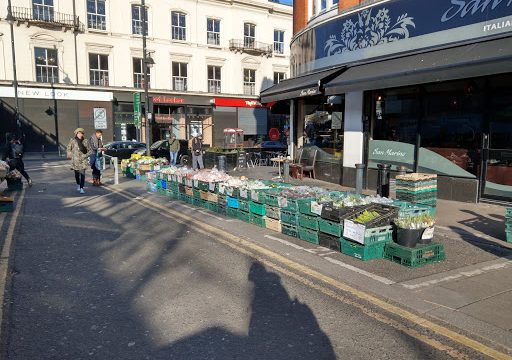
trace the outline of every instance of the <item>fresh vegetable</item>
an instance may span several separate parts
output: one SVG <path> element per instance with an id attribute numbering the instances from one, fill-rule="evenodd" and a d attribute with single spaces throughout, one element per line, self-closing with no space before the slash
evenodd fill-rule
<path id="1" fill-rule="evenodd" d="M 365 210 L 354 219 L 354 221 L 359 223 L 364 224 L 376 218 L 381 215 L 378 212 L 374 211 L 369 211 Z"/>
<path id="2" fill-rule="evenodd" d="M 395 220 L 395 223 L 397 227 L 405 229 L 421 229 L 431 227 L 435 224 L 435 219 L 431 216 L 427 214 L 420 214 L 422 215 L 411 216 Z"/>

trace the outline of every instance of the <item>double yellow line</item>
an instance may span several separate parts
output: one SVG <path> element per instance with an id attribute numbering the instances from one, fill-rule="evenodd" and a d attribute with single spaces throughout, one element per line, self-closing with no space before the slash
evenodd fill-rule
<path id="1" fill-rule="evenodd" d="M 135 200 L 132 196 L 126 195 L 124 191 L 111 189 L 127 199 L 145 207 L 156 210 L 162 215 L 186 225 L 193 225 L 193 230 L 207 236 L 213 237 L 219 242 L 255 259 L 269 267 L 300 282 L 305 285 L 341 302 L 354 306 L 373 319 L 392 327 L 457 359 L 470 359 L 467 355 L 449 345 L 427 336 L 412 328 L 416 326 L 423 328 L 463 346 L 495 359 L 512 359 L 510 355 L 492 348 L 486 345 L 415 314 L 378 298 L 366 292 L 359 290 L 298 263 L 263 247 L 218 228 L 195 219 L 157 203 L 144 199 Z M 400 317 L 414 326 L 408 326 L 385 315 L 374 311 L 362 304 L 341 295 L 332 289 L 339 290 L 354 297 L 367 302 L 391 314 Z M 309 278 L 321 282 L 312 282 Z"/>

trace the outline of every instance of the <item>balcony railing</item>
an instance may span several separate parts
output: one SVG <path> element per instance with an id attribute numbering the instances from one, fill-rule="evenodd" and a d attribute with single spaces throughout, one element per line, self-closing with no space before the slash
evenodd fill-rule
<path id="1" fill-rule="evenodd" d="M 139 73 L 134 73 L 134 87 L 137 88 L 144 88 L 144 75 Z M 149 81 L 148 84 L 148 88 L 151 88 L 151 83 L 150 85 L 151 79 L 150 73 L 149 75 L 148 73 L 148 77 Z"/>
<path id="2" fill-rule="evenodd" d="M 249 82 L 244 82 L 243 88 L 244 90 L 244 95 L 255 95 L 255 83 Z"/>
<path id="3" fill-rule="evenodd" d="M 79 21 L 79 17 L 68 14 L 59 13 L 55 11 L 50 7 L 42 8 L 40 7 L 28 8 L 11 6 L 12 14 L 15 20 L 21 22 L 27 22 L 41 26 L 52 27 L 61 27 L 69 29 L 73 29 L 80 32 L 84 32 L 85 28 L 84 24 Z"/>
<path id="4" fill-rule="evenodd" d="M 211 93 L 221 93 L 221 80 L 216 80 L 208 79 L 208 92 Z"/>
<path id="5" fill-rule="evenodd" d="M 173 90 L 178 91 L 187 91 L 187 77 L 185 77 L 173 76 Z"/>
<path id="6" fill-rule="evenodd" d="M 230 50 L 237 52 L 243 52 L 251 54 L 256 54 L 266 56 L 271 56 L 273 51 L 273 47 L 272 45 L 255 41 L 250 41 L 242 39 L 231 39 L 230 42 Z"/>

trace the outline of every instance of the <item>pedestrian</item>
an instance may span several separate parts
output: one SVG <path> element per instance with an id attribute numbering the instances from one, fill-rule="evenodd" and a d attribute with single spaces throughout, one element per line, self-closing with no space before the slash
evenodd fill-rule
<path id="1" fill-rule="evenodd" d="M 192 139 L 192 166 L 195 171 L 199 165 L 199 169 L 203 169 L 204 168 L 203 161 L 203 138 L 201 134 L 198 135 Z"/>
<path id="2" fill-rule="evenodd" d="M 18 170 L 21 174 L 26 180 L 29 186 L 32 186 L 32 181 L 29 175 L 25 170 L 25 166 L 23 161 L 24 149 L 23 145 L 20 140 L 16 135 L 12 135 L 9 142 L 6 147 L 2 160 L 6 161 L 8 159 L 7 164 L 8 162 L 10 170 Z"/>
<path id="3" fill-rule="evenodd" d="M 101 169 L 97 167 L 97 159 L 102 157 L 102 153 L 105 149 L 103 146 L 102 134 L 102 130 L 96 130 L 94 135 L 90 136 L 89 143 L 92 153 L 89 159 L 93 177 L 93 186 L 102 186 L 101 179 Z"/>
<path id="4" fill-rule="evenodd" d="M 176 139 L 176 135 L 172 133 L 169 143 L 170 165 L 176 165 L 178 153 L 180 148 L 180 144 L 179 140 Z"/>
<path id="5" fill-rule="evenodd" d="M 77 190 L 80 194 L 84 194 L 85 174 L 86 169 L 89 167 L 89 157 L 92 153 L 89 143 L 87 139 L 85 139 L 85 130 L 82 128 L 77 128 L 74 132 L 74 138 L 70 139 L 67 148 L 67 158 L 71 160 L 71 168 L 75 174 L 75 178 L 77 186 Z"/>

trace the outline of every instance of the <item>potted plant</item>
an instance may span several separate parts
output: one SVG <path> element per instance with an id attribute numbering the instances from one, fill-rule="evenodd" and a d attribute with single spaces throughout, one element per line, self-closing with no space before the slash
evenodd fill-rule
<path id="1" fill-rule="evenodd" d="M 397 244 L 408 247 L 414 247 L 418 244 L 427 244 L 431 242 L 433 234 L 435 219 L 431 216 L 426 214 L 417 215 L 398 219 L 394 222 L 397 228 Z"/>

